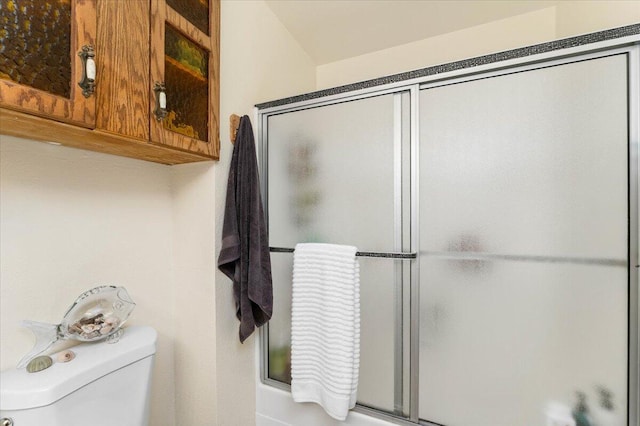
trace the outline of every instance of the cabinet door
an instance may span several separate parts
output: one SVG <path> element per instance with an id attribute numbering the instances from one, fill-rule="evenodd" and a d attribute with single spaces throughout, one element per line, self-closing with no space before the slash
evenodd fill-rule
<path id="1" fill-rule="evenodd" d="M 151 143 L 163 145 L 203 155 L 217 160 L 219 155 L 219 0 L 151 0 L 151 85 L 150 89 L 151 127 Z M 196 18 L 204 15 L 210 19 L 204 20 Z"/>
<path id="2" fill-rule="evenodd" d="M 95 125 L 95 97 L 92 93 L 86 98 L 78 84 L 83 78 L 83 59 L 77 54 L 85 46 L 94 46 L 96 30 L 96 13 L 95 0 L 49 0 L 29 1 L 7 0 L 0 2 L 0 94 L 0 106 L 90 128 Z"/>

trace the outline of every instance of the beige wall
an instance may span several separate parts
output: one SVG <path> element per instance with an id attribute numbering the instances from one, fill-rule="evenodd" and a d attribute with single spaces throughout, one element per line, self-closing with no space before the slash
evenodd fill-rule
<path id="1" fill-rule="evenodd" d="M 174 286 L 171 278 L 172 264 L 172 205 L 170 168 L 150 163 L 45 144 L 1 135 L 0 150 L 0 357 L 2 369 L 13 368 L 19 359 L 30 350 L 33 340 L 31 333 L 19 326 L 20 319 L 28 319 L 57 324 L 75 298 L 88 289 L 98 285 L 123 285 L 137 304 L 131 318 L 131 324 L 147 324 L 156 328 L 159 334 L 154 383 L 152 423 L 160 426 L 171 425 L 175 410 L 174 369 L 175 325 Z"/>
<path id="2" fill-rule="evenodd" d="M 322 89 L 403 72 L 495 52 L 543 42 L 553 39 L 555 35 L 555 12 L 553 8 L 548 8 L 454 32 L 351 58 L 323 65 L 317 66 L 317 88 Z"/>
<path id="3" fill-rule="evenodd" d="M 23 318 L 58 324 L 70 303 L 84 290 L 100 284 L 124 285 L 137 303 L 130 324 L 149 324 L 159 331 L 159 342 L 152 393 L 151 426 L 249 425 L 255 422 L 254 337 L 240 346 L 229 279 L 216 272 L 215 262 L 220 238 L 227 175 L 232 146 L 229 142 L 228 117 L 231 112 L 251 115 L 254 103 L 315 90 L 315 66 L 262 1 L 251 1 L 222 0 L 221 57 L 221 161 L 169 167 L 141 161 L 61 147 L 0 135 L 0 369 L 12 368 L 30 348 L 34 338 L 18 324 Z"/>
<path id="4" fill-rule="evenodd" d="M 215 241 L 219 242 L 221 238 L 223 211 L 228 172 L 232 151 L 227 123 L 230 114 L 249 115 L 255 128 L 253 105 L 257 103 L 315 90 L 315 65 L 294 40 L 263 1 L 226 0 L 222 2 L 222 39 L 221 78 L 224 83 L 221 92 L 221 114 L 223 124 L 221 134 L 221 157 L 215 172 L 216 226 Z M 255 344 L 257 340 L 257 333 L 240 345 L 238 335 L 238 322 L 235 317 L 231 281 L 221 273 L 216 272 L 216 334 L 217 386 L 218 426 L 241 426 L 255 424 Z M 196 423 L 192 425 L 204 425 L 209 423 Z"/>
<path id="5" fill-rule="evenodd" d="M 564 38 L 587 33 L 638 23 L 640 22 L 640 1 L 636 0 L 581 1 L 568 0 L 560 1 L 556 9 L 556 39 Z"/>
<path id="6" fill-rule="evenodd" d="M 18 325 L 21 318 L 57 323 L 72 300 L 85 289 L 102 284 L 125 285 L 138 305 L 130 323 L 154 325 L 160 337 L 153 389 L 151 425 L 158 426 L 253 425 L 255 406 L 254 337 L 242 345 L 238 341 L 230 281 L 217 271 L 214 264 L 220 238 L 228 168 L 231 152 L 227 119 L 230 113 L 251 115 L 255 103 L 337 85 L 571 35 L 640 21 L 634 2 L 627 2 L 603 9 L 603 2 L 580 2 L 581 14 L 565 5 L 439 37 L 316 68 L 262 0 L 222 0 L 221 49 L 221 158 L 219 162 L 170 167 L 2 136 L 0 148 L 0 368 L 10 368 L 31 348 L 32 336 Z"/>
<path id="7" fill-rule="evenodd" d="M 565 0 L 556 6 L 418 41 L 323 65 L 317 66 L 317 89 L 323 89 L 445 63 L 573 36 L 612 28 L 640 22 L 640 3 L 636 0 L 590 1 L 577 1 Z"/>

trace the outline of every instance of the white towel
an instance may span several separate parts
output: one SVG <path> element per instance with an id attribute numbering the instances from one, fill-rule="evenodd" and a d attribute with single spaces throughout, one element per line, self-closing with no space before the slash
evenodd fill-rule
<path id="1" fill-rule="evenodd" d="M 304 243 L 295 246 L 293 272 L 291 354 L 291 389 L 294 402 L 314 402 L 320 404 L 329 415 L 339 420 L 345 420 L 349 410 L 355 406 L 358 382 L 360 351 L 360 320 L 359 265 L 355 255 L 356 247 L 326 244 Z"/>

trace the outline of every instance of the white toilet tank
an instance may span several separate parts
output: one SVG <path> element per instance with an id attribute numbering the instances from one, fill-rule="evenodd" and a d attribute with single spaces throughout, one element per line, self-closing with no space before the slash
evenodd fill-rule
<path id="1" fill-rule="evenodd" d="M 148 426 L 148 420 L 150 385 L 154 356 L 156 349 L 157 333 L 152 327 L 132 326 L 125 329 L 118 343 L 84 343 L 70 349 L 77 355 L 71 362 L 55 363 L 47 369 L 36 373 L 29 373 L 24 369 L 3 371 L 0 376 L 0 419 L 9 419 L 13 426 Z"/>

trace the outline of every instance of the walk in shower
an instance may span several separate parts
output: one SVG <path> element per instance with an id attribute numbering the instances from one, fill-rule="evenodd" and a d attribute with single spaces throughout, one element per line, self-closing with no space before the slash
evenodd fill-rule
<path id="1" fill-rule="evenodd" d="M 552 53 L 541 59 L 488 66 L 472 72 L 458 71 L 363 89 L 258 107 L 258 117 L 263 195 L 269 227 L 274 288 L 274 316 L 262 336 L 262 379 L 265 384 L 285 389 L 290 380 L 290 344 L 292 248 L 300 241 L 355 245 L 361 253 L 361 362 L 357 410 L 395 422 L 463 426 L 552 425 L 584 408 L 594 420 L 605 415 L 609 426 L 635 425 L 638 417 L 638 185 L 639 57 L 637 44 Z"/>

